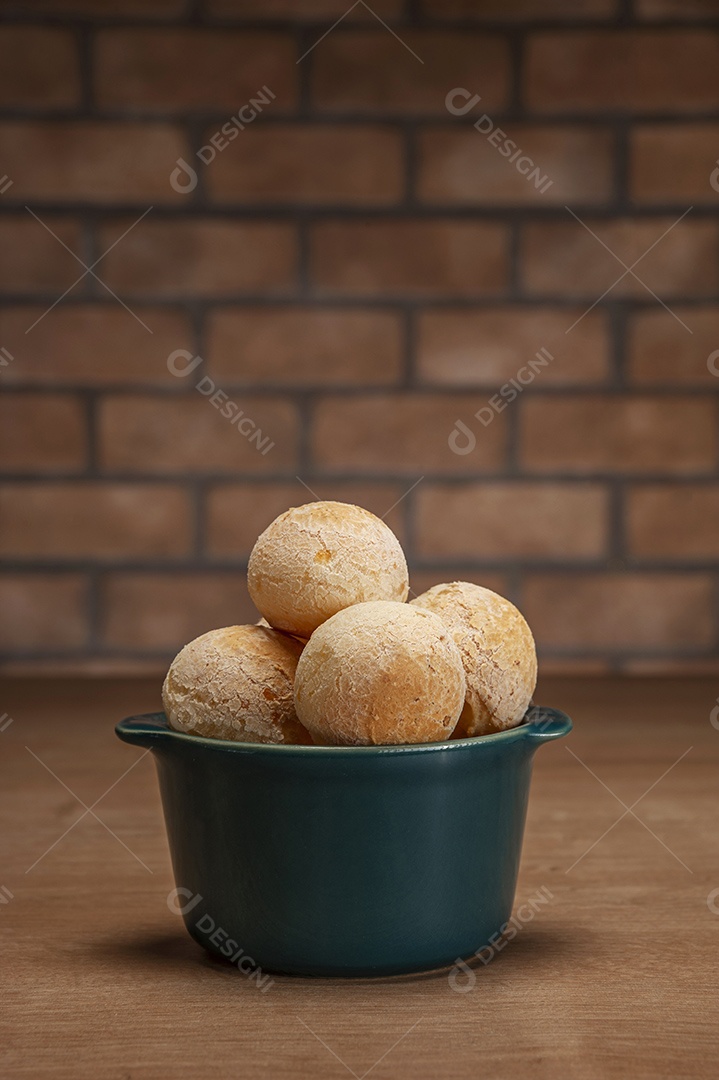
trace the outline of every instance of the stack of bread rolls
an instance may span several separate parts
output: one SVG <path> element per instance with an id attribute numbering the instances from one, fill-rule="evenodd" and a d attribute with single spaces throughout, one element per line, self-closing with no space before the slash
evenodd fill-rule
<path id="1" fill-rule="evenodd" d="M 261 617 L 259 624 L 210 630 L 184 647 L 172 663 L 163 686 L 163 705 L 172 728 L 203 737 L 258 743 L 361 746 L 424 743 L 491 734 L 521 724 L 535 688 L 537 667 L 533 636 L 521 613 L 507 599 L 474 583 L 454 582 L 435 586 L 407 603 L 409 588 L 407 565 L 400 543 L 383 520 L 353 504 L 320 501 L 289 509 L 273 521 L 257 540 L 248 564 L 248 589 Z"/>

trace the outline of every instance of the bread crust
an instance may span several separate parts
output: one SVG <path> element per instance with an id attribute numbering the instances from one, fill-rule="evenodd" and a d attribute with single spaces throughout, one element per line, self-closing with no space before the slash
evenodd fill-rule
<path id="1" fill-rule="evenodd" d="M 227 627 L 210 631 L 192 641 L 182 649 L 170 666 L 162 690 L 163 705 L 172 728 L 191 734 L 240 742 L 310 744 L 311 738 L 296 716 L 293 697 L 294 677 L 303 646 L 294 638 L 269 628 L 248 625 Z"/>
<path id="2" fill-rule="evenodd" d="M 248 588 L 252 599 L 259 611 L 272 626 L 305 639 L 325 621 L 341 610 L 357 603 L 378 600 L 406 601 L 408 593 L 408 572 L 404 554 L 397 538 L 383 521 L 370 512 L 352 504 L 324 501 L 291 508 L 273 521 L 259 537 L 251 553 L 248 568 Z"/>
<path id="3" fill-rule="evenodd" d="M 467 688 L 465 705 L 455 734 L 470 736 L 481 735 L 510 728 L 521 722 L 529 706 L 536 685 L 537 663 L 535 644 L 531 630 L 519 610 L 505 598 L 490 590 L 470 582 L 455 581 L 433 587 L 411 601 L 409 605 L 431 611 L 440 617 L 451 632 L 461 655 L 465 671 Z"/>
<path id="4" fill-rule="evenodd" d="M 446 627 L 435 614 L 399 602 L 375 601 L 354 605 L 334 615 L 314 632 L 299 661 L 295 679 L 295 704 L 298 716 L 318 744 L 339 745 L 375 745 L 435 742 L 449 738 L 457 723 L 465 697 L 465 676 L 459 651 Z"/>

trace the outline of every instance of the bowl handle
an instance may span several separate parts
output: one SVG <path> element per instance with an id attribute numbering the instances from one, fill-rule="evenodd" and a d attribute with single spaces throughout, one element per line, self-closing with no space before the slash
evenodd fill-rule
<path id="1" fill-rule="evenodd" d="M 524 728 L 525 736 L 533 742 L 539 744 L 545 741 L 550 741 L 566 735 L 572 730 L 572 722 L 568 715 L 557 709 L 538 706 L 534 706 L 530 708 Z"/>
<path id="2" fill-rule="evenodd" d="M 115 732 L 121 740 L 134 745 L 154 749 L 168 738 L 169 734 L 167 720 L 164 713 L 151 713 L 133 716 L 122 720 L 116 725 Z"/>

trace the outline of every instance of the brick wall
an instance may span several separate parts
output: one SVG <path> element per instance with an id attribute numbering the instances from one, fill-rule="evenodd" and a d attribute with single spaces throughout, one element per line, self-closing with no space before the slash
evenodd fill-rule
<path id="1" fill-rule="evenodd" d="M 719 2 L 715 0 L 520 0 L 380 0 L 356 5 L 334 29 L 349 0 L 39 0 L 4 6 L 0 28 L 0 290 L 1 461 L 0 627 L 5 670 L 155 670 L 189 637 L 211 627 L 253 618 L 242 575 L 254 537 L 277 512 L 314 496 L 353 500 L 387 517 L 409 551 L 414 591 L 463 575 L 514 597 L 534 627 L 548 670 L 719 670 L 719 495 L 717 417 L 719 351 Z"/>

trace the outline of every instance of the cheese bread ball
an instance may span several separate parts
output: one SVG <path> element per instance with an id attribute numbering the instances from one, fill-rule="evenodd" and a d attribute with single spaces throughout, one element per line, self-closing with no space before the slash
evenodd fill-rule
<path id="1" fill-rule="evenodd" d="M 295 704 L 298 716 L 317 744 L 344 745 L 371 745 L 425 743 L 448 739 L 457 723 L 465 699 L 465 678 L 461 658 L 449 631 L 435 614 L 399 602 L 377 601 L 356 604 L 334 615 L 315 631 L 300 658 L 295 679 Z"/>
<path id="2" fill-rule="evenodd" d="M 513 727 L 521 722 L 528 708 L 536 685 L 537 663 L 534 639 L 526 620 L 515 606 L 497 593 L 470 582 L 453 582 L 435 586 L 411 601 L 411 606 L 436 613 L 450 630 L 461 654 L 466 676 L 466 701 L 455 734 L 459 736 L 483 735 Z"/>
<path id="3" fill-rule="evenodd" d="M 380 600 L 405 601 L 408 593 L 408 572 L 405 558 L 398 540 L 386 524 L 370 512 L 352 504 L 322 500 L 290 509 L 275 519 L 259 537 L 251 553 L 248 568 L 248 588 L 253 601 L 260 612 L 272 626 L 306 639 L 324 622 L 339 611 L 357 603 Z"/>
<path id="4" fill-rule="evenodd" d="M 293 705 L 293 683 L 298 660 L 302 651 L 302 644 L 295 639 L 271 629 L 250 625 L 226 627 L 205 633 L 185 646 L 171 664 L 162 689 L 163 705 L 171 727 L 177 730 L 204 737 L 256 743 L 312 743 L 308 733 L 298 721 Z"/>

